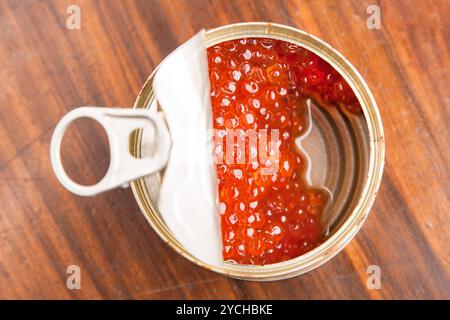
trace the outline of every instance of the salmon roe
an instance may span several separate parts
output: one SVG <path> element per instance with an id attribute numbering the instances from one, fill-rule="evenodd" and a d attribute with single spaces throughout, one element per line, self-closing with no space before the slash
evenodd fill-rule
<path id="1" fill-rule="evenodd" d="M 312 52 L 287 42 L 265 38 L 246 38 L 221 43 L 207 49 L 214 127 L 223 137 L 233 131 L 233 144 L 216 144 L 215 151 L 218 182 L 224 260 L 244 264 L 264 265 L 292 259 L 311 250 L 320 244 L 323 238 L 320 216 L 327 201 L 327 195 L 321 190 L 309 188 L 304 179 L 305 162 L 294 141 L 304 130 L 306 120 L 304 106 L 304 97 L 312 97 L 324 105 L 339 105 L 348 112 L 360 112 L 360 106 L 352 90 L 343 78 L 326 62 Z M 249 131 L 257 132 L 258 148 L 251 148 Z M 242 152 L 235 142 L 241 139 L 250 150 Z M 267 130 L 267 142 L 261 147 L 261 133 Z M 278 130 L 278 139 L 272 139 L 271 130 Z"/>

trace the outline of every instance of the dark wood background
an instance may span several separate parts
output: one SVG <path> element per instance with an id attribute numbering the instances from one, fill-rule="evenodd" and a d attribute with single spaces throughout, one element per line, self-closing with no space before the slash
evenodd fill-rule
<path id="1" fill-rule="evenodd" d="M 285 298 L 289 299 L 342 298 L 370 299 L 389 298 L 450 298 L 449 130 L 450 4 L 449 0 L 355 1 L 340 0 L 282 1 L 202 1 L 198 0 L 162 1 L 1 0 L 0 8 L 0 298 L 116 298 L 131 299 L 154 298 Z M 322 38 L 343 53 L 365 77 L 379 105 L 385 129 L 387 149 L 387 161 L 382 186 L 369 218 L 354 240 L 334 259 L 309 274 L 288 280 L 268 283 L 254 283 L 230 279 L 199 268 L 174 252 L 163 243 L 142 216 L 130 190 L 115 190 L 93 198 L 81 198 L 69 193 L 56 181 L 49 162 L 49 141 L 53 128 L 62 115 L 78 105 L 131 106 L 148 75 L 165 56 L 201 28 L 209 28 L 241 21 L 271 21 L 298 27 Z M 100 131 L 88 123 L 80 123 L 70 131 L 64 150 L 66 166 L 84 182 L 93 182 L 102 175 L 108 164 L 107 149 Z M 370 3 L 381 6 L 382 30 L 370 30 L 366 27 L 367 7 Z M 66 29 L 66 7 L 75 3 L 81 7 L 81 30 Z M 81 290 L 68 290 L 66 286 L 66 268 L 73 264 L 81 267 Z M 369 290 L 366 285 L 368 265 L 380 265 L 382 286 L 381 290 Z"/>

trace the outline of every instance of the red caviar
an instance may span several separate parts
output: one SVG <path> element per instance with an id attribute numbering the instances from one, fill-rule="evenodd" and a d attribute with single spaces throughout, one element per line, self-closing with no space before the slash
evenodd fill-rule
<path id="1" fill-rule="evenodd" d="M 245 133 L 250 131 L 257 132 L 259 147 L 243 152 L 233 144 L 229 146 L 223 143 L 216 145 L 216 154 L 223 246 L 224 260 L 230 260 L 237 263 L 263 265 L 292 259 L 309 251 L 322 242 L 322 229 L 320 223 L 320 215 L 327 200 L 326 195 L 320 190 L 311 189 L 304 181 L 304 160 L 299 153 L 294 141 L 302 132 L 305 120 L 302 98 L 309 96 L 326 105 L 338 104 L 352 112 L 360 112 L 360 107 L 354 93 L 346 82 L 329 64 L 313 53 L 303 48 L 283 41 L 264 38 L 248 38 L 223 42 L 208 49 L 208 57 L 214 124 L 214 128 L 228 134 L 233 130 L 233 139 L 244 141 L 249 147 L 251 137 Z M 278 130 L 278 140 L 267 139 L 267 142 L 261 150 L 261 133 L 265 128 L 268 137 L 273 129 Z M 227 154 L 227 146 L 233 149 Z"/>

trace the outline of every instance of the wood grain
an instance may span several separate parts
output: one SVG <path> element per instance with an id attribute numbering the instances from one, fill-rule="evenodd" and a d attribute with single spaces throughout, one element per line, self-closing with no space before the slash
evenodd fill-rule
<path id="1" fill-rule="evenodd" d="M 450 116 L 449 72 L 450 68 L 450 28 L 448 21 L 450 2 L 446 0 L 356 1 L 339 0 L 285 1 L 201 1 L 197 0 L 161 1 L 78 0 L 64 1 L 2 0 L 0 6 L 0 298 L 109 298 L 137 299 L 152 298 L 251 298 L 290 299 L 343 298 L 367 299 L 392 298 L 450 298 L 449 130 Z M 256 283 L 233 280 L 197 267 L 175 253 L 162 242 L 141 214 L 130 191 L 118 189 L 93 198 L 79 198 L 68 192 L 56 181 L 49 163 L 49 141 L 52 130 L 62 115 L 78 105 L 130 106 L 150 72 L 171 51 L 199 30 L 241 21 L 271 21 L 301 28 L 329 42 L 351 61 L 367 81 L 379 105 L 385 129 L 387 148 L 387 161 L 382 186 L 371 214 L 356 238 L 334 259 L 313 272 L 289 280 L 266 283 Z M 69 133 L 74 137 L 65 152 L 66 163 L 72 173 L 92 182 L 108 163 L 107 150 L 93 127 L 81 124 Z M 72 264 L 80 266 L 82 274 L 82 289 L 69 291 L 66 286 L 66 267 Z M 377 3 L 381 8 L 382 30 L 370 30 L 366 27 L 367 5 Z M 81 30 L 66 29 L 67 7 L 73 2 L 81 7 Z M 366 286 L 368 265 L 380 265 L 382 289 L 370 291 Z"/>

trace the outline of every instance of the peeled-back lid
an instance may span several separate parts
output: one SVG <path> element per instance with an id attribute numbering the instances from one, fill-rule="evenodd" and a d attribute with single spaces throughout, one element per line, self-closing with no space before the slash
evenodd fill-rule
<path id="1" fill-rule="evenodd" d="M 200 260 L 212 265 L 219 265 L 223 264 L 220 225 L 218 210 L 218 196 L 214 161 L 212 147 L 212 116 L 205 39 L 205 31 L 203 30 L 172 52 L 160 65 L 154 79 L 153 86 L 159 106 L 162 110 L 172 138 L 172 147 L 169 160 L 162 179 L 157 202 L 159 210 L 165 222 L 178 241 L 190 252 Z"/>

